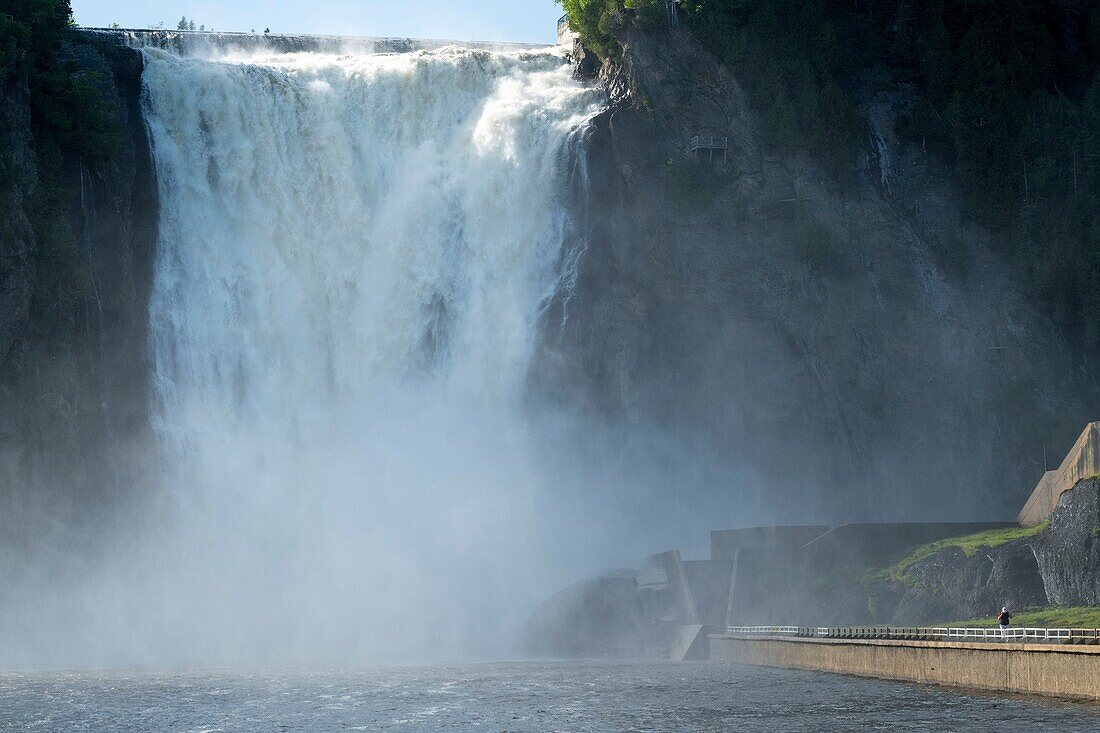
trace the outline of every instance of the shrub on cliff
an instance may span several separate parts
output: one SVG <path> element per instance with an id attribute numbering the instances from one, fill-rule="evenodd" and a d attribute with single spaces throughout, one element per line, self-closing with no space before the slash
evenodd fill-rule
<path id="1" fill-rule="evenodd" d="M 558 0 L 565 10 L 571 29 L 577 32 L 582 44 L 602 59 L 618 59 L 621 55 L 622 49 L 614 34 L 615 28 L 631 23 L 648 30 L 654 30 L 667 25 L 668 12 L 665 0 Z"/>
<path id="2" fill-rule="evenodd" d="M 577 33 L 582 44 L 597 55 L 600 59 L 619 58 L 622 50 L 618 42 L 611 33 L 610 27 L 615 21 L 620 9 L 617 0 L 559 0 L 565 11 L 571 29 Z"/>

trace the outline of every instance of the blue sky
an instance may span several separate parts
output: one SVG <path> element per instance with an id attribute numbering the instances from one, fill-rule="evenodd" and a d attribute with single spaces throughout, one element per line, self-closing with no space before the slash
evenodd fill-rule
<path id="1" fill-rule="evenodd" d="M 158 22 L 174 28 L 182 15 L 222 31 L 246 31 L 270 27 L 272 32 L 378 36 L 403 36 L 452 39 L 551 43 L 554 39 L 556 21 L 563 11 L 554 0 L 390 0 L 104 0 L 71 0 L 76 22 L 86 26 L 106 26 L 115 21 L 124 27 L 148 27 Z"/>

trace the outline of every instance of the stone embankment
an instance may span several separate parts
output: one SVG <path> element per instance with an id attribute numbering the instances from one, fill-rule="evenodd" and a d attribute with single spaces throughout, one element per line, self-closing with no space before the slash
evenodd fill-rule
<path id="1" fill-rule="evenodd" d="M 913 682 L 1100 701 L 1100 646 L 998 642 L 944 641 L 881 639 L 825 639 L 718 634 L 708 636 L 710 658 L 745 664 L 820 671 Z"/>

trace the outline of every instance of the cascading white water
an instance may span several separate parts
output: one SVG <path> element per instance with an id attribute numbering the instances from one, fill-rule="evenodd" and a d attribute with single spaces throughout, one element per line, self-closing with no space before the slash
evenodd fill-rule
<path id="1" fill-rule="evenodd" d="M 599 94 L 570 80 L 568 66 L 552 51 L 499 53 L 452 48 L 430 52 L 360 56 L 285 55 L 209 61 L 146 50 L 144 111 L 153 144 L 162 209 L 151 311 L 151 335 L 157 393 L 156 424 L 182 526 L 164 590 L 173 625 L 197 658 L 434 655 L 470 652 L 469 639 L 491 639 L 541 589 L 531 585 L 540 562 L 536 514 L 540 482 L 530 466 L 521 402 L 541 311 L 558 288 L 570 219 L 563 201 L 585 122 L 599 107 Z"/>

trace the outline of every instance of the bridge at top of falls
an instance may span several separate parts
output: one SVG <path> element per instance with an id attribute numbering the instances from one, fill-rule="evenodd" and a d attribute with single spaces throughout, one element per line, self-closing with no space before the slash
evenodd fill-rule
<path id="1" fill-rule="evenodd" d="M 554 44 L 526 43 L 508 43 L 438 39 L 422 39 L 391 37 L 370 37 L 206 31 L 190 31 L 155 29 L 91 28 L 80 28 L 81 33 L 110 44 L 137 47 L 154 47 L 172 51 L 183 55 L 199 55 L 229 51 L 291 53 L 311 52 L 341 54 L 400 53 L 422 50 L 433 50 L 450 46 L 499 51 L 512 51 L 549 48 Z"/>

